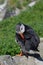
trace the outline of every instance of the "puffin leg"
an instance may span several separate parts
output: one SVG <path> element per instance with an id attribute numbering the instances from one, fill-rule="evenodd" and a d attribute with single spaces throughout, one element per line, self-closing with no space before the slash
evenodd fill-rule
<path id="1" fill-rule="evenodd" d="M 23 52 L 21 50 L 20 54 L 15 55 L 17 56 L 23 56 Z"/>

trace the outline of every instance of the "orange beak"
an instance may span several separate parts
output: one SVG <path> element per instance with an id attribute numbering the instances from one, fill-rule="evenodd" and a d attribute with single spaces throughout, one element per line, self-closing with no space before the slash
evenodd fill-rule
<path id="1" fill-rule="evenodd" d="M 20 35 L 22 39 L 24 39 L 24 35 L 21 33 L 18 34 Z"/>

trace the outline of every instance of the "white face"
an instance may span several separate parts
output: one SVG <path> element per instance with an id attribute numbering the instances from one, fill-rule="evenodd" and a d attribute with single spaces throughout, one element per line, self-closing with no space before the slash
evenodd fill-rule
<path id="1" fill-rule="evenodd" d="M 25 32 L 25 26 L 22 24 L 20 27 L 20 32 L 23 33 Z"/>
<path id="2" fill-rule="evenodd" d="M 16 28 L 16 33 L 20 34 L 18 33 L 24 33 L 25 31 L 25 27 L 22 23 L 21 25 L 17 25 Z"/>

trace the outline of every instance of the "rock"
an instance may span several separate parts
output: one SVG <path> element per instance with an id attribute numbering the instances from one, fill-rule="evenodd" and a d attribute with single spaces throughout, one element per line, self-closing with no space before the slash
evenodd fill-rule
<path id="1" fill-rule="evenodd" d="M 28 6 L 31 7 L 35 5 L 36 3 L 36 1 L 34 1 L 30 3 L 29 2 Z"/>
<path id="2" fill-rule="evenodd" d="M 40 52 L 39 53 L 43 59 L 43 38 L 40 38 L 40 41 L 39 48 L 38 48 Z"/>
<path id="3" fill-rule="evenodd" d="M 28 56 L 28 58 L 24 56 L 15 56 L 11 57 L 10 55 L 2 55 L 4 56 L 0 56 L 0 65 L 43 65 L 43 61 L 37 59 L 37 58 L 30 56 Z"/>
<path id="4" fill-rule="evenodd" d="M 6 9 L 7 5 L 7 1 L 9 0 L 5 0 L 5 2 L 4 3 L 0 5 L 0 21 L 2 21 L 5 15 L 6 11 L 7 7 Z"/>
<path id="5" fill-rule="evenodd" d="M 27 58 L 24 56 L 14 56 L 13 59 L 15 60 L 16 64 L 21 65 L 43 65 L 43 61 L 41 61 L 35 58 L 30 56 Z"/>
<path id="6" fill-rule="evenodd" d="M 21 9 L 16 8 L 14 9 L 13 7 L 11 11 L 9 10 L 6 11 L 4 18 L 5 19 L 9 17 L 11 17 L 19 15 L 21 11 L 19 10 Z"/>
<path id="7" fill-rule="evenodd" d="M 10 55 L 3 55 L 5 56 L 0 56 L 0 65 L 17 65 Z"/>
<path id="8" fill-rule="evenodd" d="M 20 56 L 16 56 L 14 57 L 13 57 L 15 61 L 18 65 L 35 65 L 34 60 L 34 58 L 33 57 L 29 57 L 28 59 L 24 56 L 20 57 L 22 56 L 18 57 Z"/>

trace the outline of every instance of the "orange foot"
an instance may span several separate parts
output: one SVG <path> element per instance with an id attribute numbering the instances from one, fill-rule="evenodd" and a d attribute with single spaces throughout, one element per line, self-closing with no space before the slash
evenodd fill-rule
<path id="1" fill-rule="evenodd" d="M 15 55 L 18 56 L 23 56 L 23 52 L 20 52 L 22 53 Z"/>

